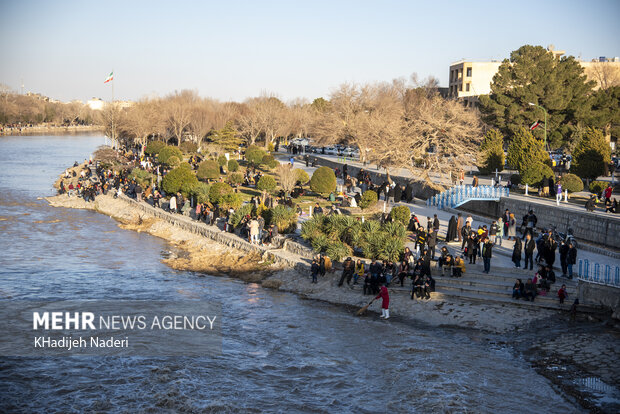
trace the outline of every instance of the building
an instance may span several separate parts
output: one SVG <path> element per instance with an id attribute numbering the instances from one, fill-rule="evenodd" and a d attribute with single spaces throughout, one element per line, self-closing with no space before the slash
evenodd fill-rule
<path id="1" fill-rule="evenodd" d="M 452 64 L 450 68 L 448 95 L 449 97 L 462 99 L 469 107 L 478 104 L 478 96 L 491 93 L 490 85 L 501 64 L 499 61 L 476 62 L 463 60 Z M 611 86 L 620 85 L 620 58 L 616 57 L 611 59 L 605 57 L 601 57 L 591 61 L 578 61 L 584 69 L 584 72 L 589 80 L 593 80 L 597 82 L 596 90 L 601 87 L 606 88 Z M 555 50 L 551 47 L 549 47 L 555 58 L 559 58 L 566 53 L 563 51 Z"/>
<path id="2" fill-rule="evenodd" d="M 105 101 L 99 98 L 95 98 L 93 97 L 92 99 L 88 100 L 86 104 L 90 109 L 95 110 L 101 110 L 103 109 L 105 105 Z"/>
<path id="3" fill-rule="evenodd" d="M 502 62 L 497 61 L 483 62 L 460 61 L 450 65 L 450 74 L 449 81 L 448 96 L 454 98 L 463 98 L 468 105 L 473 105 L 478 101 L 477 96 L 488 94 L 491 92 L 490 86 L 493 78 Z"/>

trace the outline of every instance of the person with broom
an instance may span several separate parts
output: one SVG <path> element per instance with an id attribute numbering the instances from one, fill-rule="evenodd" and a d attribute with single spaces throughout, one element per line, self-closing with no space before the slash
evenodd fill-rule
<path id="1" fill-rule="evenodd" d="M 382 299 L 382 303 L 381 307 L 382 309 L 382 313 L 381 318 L 388 319 L 389 317 L 389 293 L 385 283 L 383 283 L 380 288 L 380 292 L 379 293 L 375 298 L 375 300 L 380 298 Z"/>

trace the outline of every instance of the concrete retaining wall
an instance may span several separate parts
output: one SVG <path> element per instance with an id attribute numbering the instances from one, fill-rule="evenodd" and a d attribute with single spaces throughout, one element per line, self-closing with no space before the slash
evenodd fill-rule
<path id="1" fill-rule="evenodd" d="M 580 303 L 586 303 L 599 304 L 612 309 L 613 313 L 612 317 L 616 319 L 620 319 L 620 288 L 592 283 L 586 282 L 579 280 L 578 285 L 578 294 Z"/>
<path id="2" fill-rule="evenodd" d="M 307 247 L 291 240 L 285 239 L 281 249 L 256 245 L 252 244 L 233 234 L 225 232 L 216 226 L 210 226 L 204 223 L 193 220 L 186 216 L 169 213 L 161 209 L 153 207 L 143 202 L 138 202 L 123 195 L 121 199 L 126 202 L 148 214 L 165 221 L 182 229 L 207 238 L 221 244 L 244 252 L 260 254 L 264 258 L 272 261 L 283 266 L 301 269 L 308 267 L 307 259 L 313 258 L 313 251 Z"/>
<path id="3" fill-rule="evenodd" d="M 566 232 L 567 228 L 572 228 L 577 239 L 603 246 L 618 250 L 620 249 L 620 220 L 613 217 L 607 217 L 583 211 L 568 210 L 529 202 L 521 199 L 507 197 L 502 199 L 498 202 L 494 201 L 470 201 L 458 209 L 469 212 L 481 214 L 493 218 L 500 217 L 507 208 L 514 214 L 519 226 L 522 218 L 531 208 L 538 218 L 538 227 L 546 228 L 555 226 L 560 232 Z M 605 254 L 603 248 L 600 254 Z"/>

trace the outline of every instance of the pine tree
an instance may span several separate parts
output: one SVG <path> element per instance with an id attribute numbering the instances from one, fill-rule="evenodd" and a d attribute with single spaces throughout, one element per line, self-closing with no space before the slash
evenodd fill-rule
<path id="1" fill-rule="evenodd" d="M 543 147 L 543 143 L 534 137 L 530 131 L 531 130 L 521 127 L 514 136 L 508 148 L 507 159 L 509 165 L 513 168 L 518 170 L 521 175 L 529 168 L 538 163 L 543 164 L 549 162 L 549 157 Z"/>
<path id="2" fill-rule="evenodd" d="M 610 161 L 611 155 L 611 149 L 600 130 L 593 128 L 588 128 L 573 153 L 573 163 L 571 171 L 580 177 L 587 180 L 595 179 L 599 176 L 606 173 L 607 165 Z"/>
<path id="3" fill-rule="evenodd" d="M 491 129 L 486 134 L 480 147 L 479 158 L 480 163 L 478 167 L 482 174 L 488 174 L 496 170 L 501 171 L 503 170 L 505 159 L 503 147 L 503 135 L 496 129 Z"/>
<path id="4" fill-rule="evenodd" d="M 491 94 L 480 96 L 480 109 L 486 122 L 494 126 L 509 137 L 522 127 L 544 119 L 544 114 L 541 108 L 527 105 L 530 103 L 539 104 L 547 110 L 547 140 L 551 147 L 559 147 L 566 144 L 576 123 L 589 117 L 592 103 L 590 97 L 593 93 L 594 82 L 587 81 L 580 64 L 572 57 L 554 58 L 553 53 L 540 46 L 525 45 L 512 52 L 510 58 L 503 61 L 491 85 Z M 535 131 L 536 138 L 543 139 L 544 130 L 542 127 Z"/>
<path id="5" fill-rule="evenodd" d="M 209 137 L 215 144 L 220 146 L 226 150 L 231 151 L 237 150 L 242 142 L 242 140 L 234 126 L 232 121 L 228 121 L 222 129 L 214 131 Z"/>

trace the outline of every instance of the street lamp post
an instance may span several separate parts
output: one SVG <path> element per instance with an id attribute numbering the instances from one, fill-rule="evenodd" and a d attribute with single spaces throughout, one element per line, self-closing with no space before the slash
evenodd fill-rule
<path id="1" fill-rule="evenodd" d="M 530 102 L 529 101 L 528 105 L 533 106 L 539 107 L 539 108 L 543 109 L 544 113 L 544 147 L 546 151 L 547 130 L 547 126 L 546 128 L 547 122 L 547 113 L 546 109 L 543 106 Z"/>

